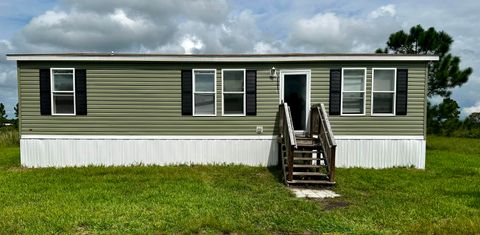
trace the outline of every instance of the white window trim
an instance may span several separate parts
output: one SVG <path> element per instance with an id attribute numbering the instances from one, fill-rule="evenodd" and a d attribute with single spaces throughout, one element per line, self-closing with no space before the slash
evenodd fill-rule
<path id="1" fill-rule="evenodd" d="M 217 116 L 217 89 L 216 91 L 217 83 L 217 73 L 216 69 L 192 69 L 192 116 L 203 117 L 201 116 L 209 117 L 213 116 Z M 195 72 L 198 71 L 214 71 L 214 87 L 213 92 L 197 92 L 195 89 Z M 214 94 L 214 114 L 196 114 L 195 111 L 195 95 L 196 93 L 201 94 Z"/>
<path id="2" fill-rule="evenodd" d="M 75 73 L 75 68 L 50 68 L 50 82 L 51 110 L 51 115 L 54 116 L 75 116 L 76 114 L 76 100 Z M 54 88 L 54 70 L 72 70 L 73 84 L 73 91 L 55 91 Z M 55 113 L 54 102 L 54 93 L 57 94 L 73 94 L 73 113 Z"/>
<path id="3" fill-rule="evenodd" d="M 222 94 L 222 116 L 246 116 L 246 69 L 223 69 L 221 70 L 222 76 L 221 90 Z M 224 71 L 243 71 L 243 92 L 225 92 L 224 89 Z M 241 114 L 225 114 L 224 111 L 224 104 L 225 106 L 224 98 L 224 94 L 243 94 L 243 113 Z"/>
<path id="4" fill-rule="evenodd" d="M 366 95 L 367 73 L 367 68 L 365 67 L 344 67 L 343 69 L 342 67 L 341 82 L 341 97 L 340 112 L 341 116 L 365 116 L 366 114 Z M 347 70 L 363 70 L 364 72 L 364 84 L 363 91 L 350 91 L 351 92 L 360 93 L 358 92 L 363 92 L 363 113 L 356 114 L 352 114 L 344 113 L 343 112 L 344 84 L 344 71 Z M 345 91 L 348 92 L 350 92 L 349 91 Z"/>
<path id="5" fill-rule="evenodd" d="M 396 97 L 397 89 L 396 91 L 397 75 L 397 68 L 372 68 L 372 77 L 371 96 L 371 116 L 396 116 Z M 391 91 L 374 91 L 374 84 L 375 70 L 393 70 L 394 72 L 394 88 L 393 92 Z M 374 98 L 373 100 L 374 93 L 393 93 L 393 113 L 374 113 Z"/>

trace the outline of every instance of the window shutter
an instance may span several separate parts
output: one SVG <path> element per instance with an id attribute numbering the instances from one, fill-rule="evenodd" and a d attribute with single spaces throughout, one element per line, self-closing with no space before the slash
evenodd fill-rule
<path id="1" fill-rule="evenodd" d="M 408 69 L 397 69 L 396 99 L 396 115 L 407 115 L 407 108 L 408 88 Z"/>
<path id="2" fill-rule="evenodd" d="M 181 73 L 181 88 L 182 96 L 181 100 L 182 104 L 182 115 L 192 115 L 192 70 L 182 70 Z"/>
<path id="3" fill-rule="evenodd" d="M 87 115 L 87 96 L 86 75 L 86 70 L 84 69 L 75 69 L 75 90 L 76 110 L 76 115 Z"/>
<path id="4" fill-rule="evenodd" d="M 251 115 L 255 116 L 257 111 L 256 106 L 257 101 L 256 99 L 256 95 L 257 75 L 257 71 L 255 70 L 246 70 L 246 115 Z"/>
<path id="5" fill-rule="evenodd" d="M 50 69 L 40 69 L 39 71 L 40 85 L 40 111 L 41 115 L 51 115 L 51 94 L 50 73 Z"/>
<path id="6" fill-rule="evenodd" d="M 331 69 L 330 72 L 330 79 L 329 110 L 329 114 L 332 115 L 340 115 L 341 99 L 341 69 Z"/>

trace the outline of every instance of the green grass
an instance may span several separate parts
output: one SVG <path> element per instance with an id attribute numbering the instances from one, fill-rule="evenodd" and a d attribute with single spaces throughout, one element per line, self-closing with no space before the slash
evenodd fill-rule
<path id="1" fill-rule="evenodd" d="M 19 134 L 17 130 L 13 127 L 0 127 L 0 147 L 14 146 L 18 146 L 19 144 Z"/>
<path id="2" fill-rule="evenodd" d="M 52 169 L 27 169 L 19 167 L 19 147 L 4 147 L 0 150 L 0 233 L 21 233 L 32 234 L 55 233 L 238 233 L 319 233 L 328 232 L 351 233 L 408 233 L 471 234 L 480 233 L 480 141 L 473 139 L 457 139 L 438 137 L 428 137 L 427 170 L 398 168 L 383 170 L 357 169 L 338 169 L 336 191 L 344 196 L 333 200 L 316 201 L 294 198 L 278 180 L 279 171 L 273 169 L 239 166 L 122 167 L 99 167 Z"/>

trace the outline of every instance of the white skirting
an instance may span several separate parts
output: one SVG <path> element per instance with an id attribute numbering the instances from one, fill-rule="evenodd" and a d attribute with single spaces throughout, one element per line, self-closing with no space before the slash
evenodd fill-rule
<path id="1" fill-rule="evenodd" d="M 352 167 L 375 168 L 385 168 L 403 166 L 408 167 L 413 166 L 424 170 L 425 166 L 426 142 L 422 136 L 391 136 L 387 137 L 379 136 L 336 136 L 337 147 L 336 164 L 337 167 Z"/>
<path id="2" fill-rule="evenodd" d="M 278 161 L 278 146 L 274 136 L 193 136 L 188 137 L 176 136 L 159 136 L 155 137 L 143 136 L 42 136 L 22 136 L 21 143 L 21 165 L 28 167 L 59 167 L 97 165 L 112 166 L 135 165 L 164 165 L 187 164 L 241 164 L 255 166 L 263 166 L 276 165 Z"/>
<path id="3" fill-rule="evenodd" d="M 255 166 L 269 166 L 278 164 L 278 145 L 274 136 L 62 136 L 24 135 L 21 139 L 21 162 L 24 167 L 55 167 L 101 165 L 109 166 L 138 165 L 215 164 L 241 164 Z M 341 167 L 385 168 L 399 166 L 412 166 L 423 169 L 425 165 L 425 139 L 421 136 L 387 136 L 336 136 L 337 147 L 336 166 Z"/>

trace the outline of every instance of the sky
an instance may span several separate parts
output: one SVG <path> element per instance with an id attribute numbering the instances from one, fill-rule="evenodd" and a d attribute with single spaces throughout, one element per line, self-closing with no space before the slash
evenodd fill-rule
<path id="1" fill-rule="evenodd" d="M 266 0 L 244 1 L 222 0 L 189 1 L 173 0 L 56 0 L 0 0 L 0 102 L 5 104 L 9 117 L 14 117 L 13 108 L 17 102 L 16 62 L 6 61 L 5 54 L 10 53 L 96 52 L 179 53 L 267 53 L 298 52 L 325 53 L 358 52 L 369 53 L 380 47 L 384 48 L 389 35 L 400 30 L 408 31 L 412 26 L 419 24 L 425 28 L 432 27 L 446 32 L 453 37 L 452 53 L 462 58 L 461 67 L 472 67 L 474 71 L 467 83 L 453 90 L 453 98 L 460 104 L 462 117 L 480 110 L 480 56 L 480 32 L 477 25 L 479 19 L 480 1 L 476 0 L 455 1 L 439 0 L 368 1 L 318 0 Z"/>

